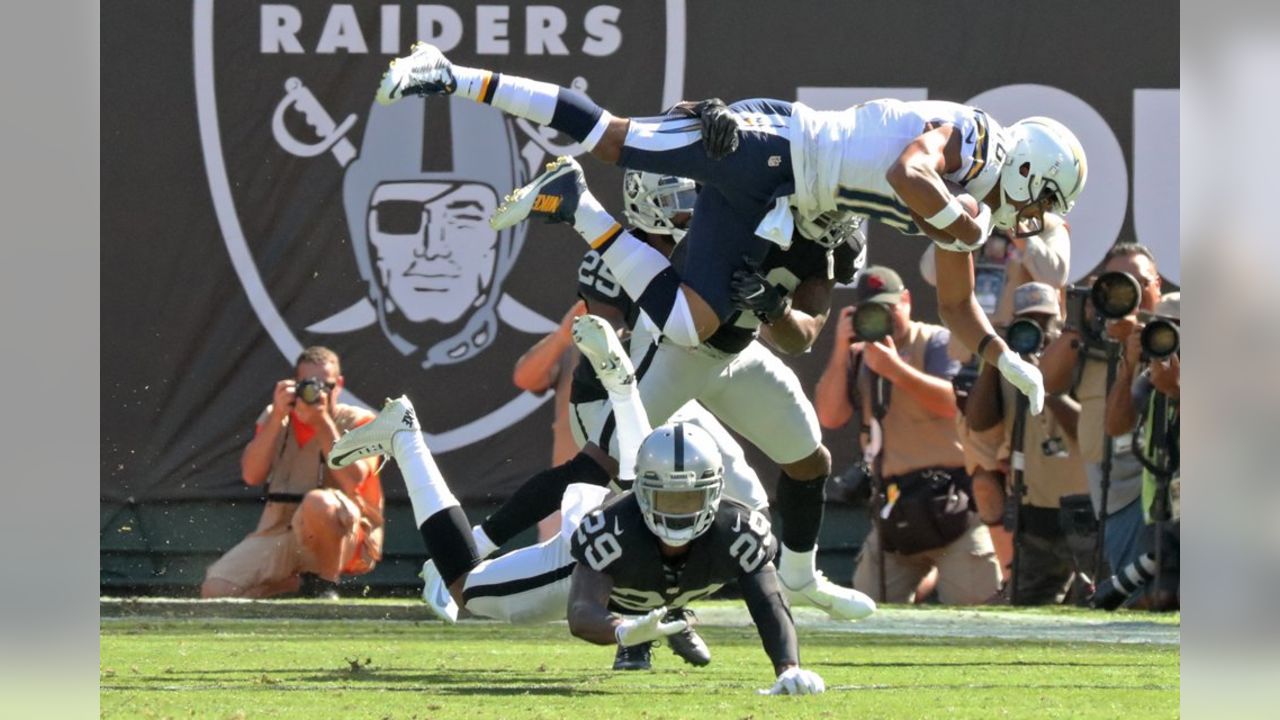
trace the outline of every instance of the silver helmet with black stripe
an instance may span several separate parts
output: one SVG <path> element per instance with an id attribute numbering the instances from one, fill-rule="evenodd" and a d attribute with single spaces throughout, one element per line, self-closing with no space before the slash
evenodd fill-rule
<path id="1" fill-rule="evenodd" d="M 682 422 L 676 422 L 661 426 L 651 432 L 642 443 L 637 454 L 634 491 L 646 523 L 653 533 L 669 546 L 682 546 L 706 532 L 714 521 L 723 491 L 724 469 L 721 453 L 713 437 L 700 427 Z"/>

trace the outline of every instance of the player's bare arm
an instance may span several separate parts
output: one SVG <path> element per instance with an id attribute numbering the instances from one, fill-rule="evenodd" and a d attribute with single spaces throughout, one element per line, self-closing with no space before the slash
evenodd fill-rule
<path id="1" fill-rule="evenodd" d="M 792 296 L 789 309 L 783 316 L 771 324 L 762 326 L 762 336 L 772 346 L 785 354 L 798 355 L 811 348 L 825 325 L 831 307 L 831 293 L 834 286 L 834 280 L 807 279 L 797 286 Z"/>
<path id="2" fill-rule="evenodd" d="M 573 319 L 585 311 L 584 303 L 579 301 L 568 310 L 556 330 L 543 337 L 517 360 L 513 373 L 513 383 L 519 388 L 528 392 L 541 393 L 551 388 L 558 378 L 561 368 L 561 356 L 572 347 L 570 328 Z"/>
<path id="3" fill-rule="evenodd" d="M 961 136 L 951 125 L 943 125 L 926 131 L 910 143 L 886 173 L 886 179 L 897 194 L 913 213 L 917 225 L 932 238 L 946 242 L 955 239 L 972 246 L 985 239 L 987 228 L 962 208 L 952 208 L 952 202 L 958 202 L 942 176 L 961 167 Z M 952 221 L 939 227 L 941 217 L 946 218 L 954 216 Z"/>
<path id="4" fill-rule="evenodd" d="M 994 366 L 988 364 L 983 366 L 965 404 L 965 417 L 971 429 L 979 432 L 987 430 L 995 426 L 1003 420 L 1005 414 L 1000 389 L 1000 377 Z"/>
<path id="5" fill-rule="evenodd" d="M 951 331 L 970 351 L 977 352 L 985 336 L 994 336 L 982 350 L 982 360 L 995 365 L 1002 354 L 1008 350 L 1003 340 L 998 337 L 974 295 L 974 271 L 971 253 L 946 250 L 939 247 L 936 251 L 937 298 L 940 316 L 943 322 Z"/>
<path id="6" fill-rule="evenodd" d="M 603 645 L 613 645 L 616 641 L 616 629 L 621 622 L 620 618 L 609 611 L 607 606 L 613 586 L 612 577 L 591 569 L 580 563 L 575 566 L 572 576 L 567 618 L 570 631 L 574 636 L 591 643 Z"/>

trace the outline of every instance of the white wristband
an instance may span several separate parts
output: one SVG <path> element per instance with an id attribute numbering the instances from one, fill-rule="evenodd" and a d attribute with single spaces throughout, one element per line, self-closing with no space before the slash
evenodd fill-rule
<path id="1" fill-rule="evenodd" d="M 957 219 L 965 214 L 965 210 L 959 199 L 953 196 L 942 209 L 932 216 L 926 219 L 928 223 L 936 228 L 944 229 L 952 224 Z"/>

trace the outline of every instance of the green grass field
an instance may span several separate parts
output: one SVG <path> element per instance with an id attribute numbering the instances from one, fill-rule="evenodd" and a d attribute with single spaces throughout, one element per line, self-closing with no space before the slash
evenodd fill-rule
<path id="1" fill-rule="evenodd" d="M 699 670 L 685 665 L 665 648 L 655 648 L 653 672 L 611 672 L 613 648 L 588 645 L 569 636 L 565 625 L 514 626 L 468 621 L 455 626 L 409 619 L 426 613 L 408 603 L 348 602 L 326 606 L 255 603 L 226 612 L 196 603 L 178 613 L 109 612 L 104 602 L 100 663 L 101 713 L 104 718 L 465 718 L 469 720 L 659 718 L 988 718 L 1177 717 L 1179 702 L 1178 618 L 1137 613 L 1106 615 L 1077 611 L 1011 610 L 887 609 L 858 625 L 832 623 L 808 607 L 797 609 L 803 665 L 823 675 L 829 692 L 815 697 L 759 697 L 755 691 L 772 683 L 772 671 L 740 603 L 706 603 L 701 631 L 713 650 L 713 663 Z M 317 619 L 326 616 L 392 619 Z"/>

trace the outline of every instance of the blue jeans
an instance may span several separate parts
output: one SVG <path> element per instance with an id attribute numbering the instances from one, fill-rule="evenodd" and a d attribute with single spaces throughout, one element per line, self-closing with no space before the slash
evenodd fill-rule
<path id="1" fill-rule="evenodd" d="M 1106 518 L 1104 545 L 1104 556 L 1113 574 L 1137 560 L 1141 554 L 1148 551 L 1148 544 L 1144 529 L 1145 523 L 1140 499 L 1136 499 Z"/>

